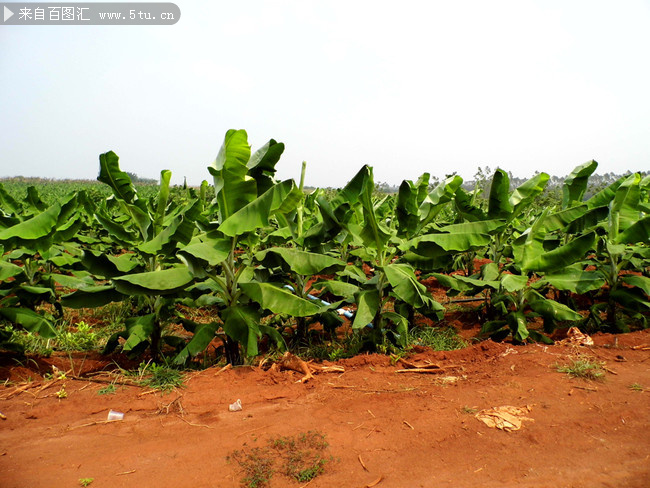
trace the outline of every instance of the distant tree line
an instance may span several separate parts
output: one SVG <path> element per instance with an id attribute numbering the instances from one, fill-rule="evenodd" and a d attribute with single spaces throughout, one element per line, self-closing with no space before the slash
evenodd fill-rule
<path id="1" fill-rule="evenodd" d="M 101 185 L 101 183 L 94 179 L 80 179 L 68 178 L 62 179 L 58 178 L 28 177 L 20 175 L 19 176 L 5 177 L 0 177 L 0 182 L 9 182 L 29 184 L 63 183 L 89 183 Z M 158 180 L 151 178 L 143 178 L 134 173 L 127 172 L 133 183 L 147 185 L 154 184 L 158 184 Z"/>

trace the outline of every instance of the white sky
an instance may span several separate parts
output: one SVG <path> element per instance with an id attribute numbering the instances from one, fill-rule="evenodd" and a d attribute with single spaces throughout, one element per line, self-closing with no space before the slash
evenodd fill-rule
<path id="1" fill-rule="evenodd" d="M 272 137 L 288 147 L 278 166 L 280 178 L 299 178 L 302 159 L 308 162 L 306 183 L 315 186 L 343 186 L 364 163 L 375 167 L 375 180 L 398 184 L 404 179 L 416 179 L 424 170 L 440 177 L 455 171 L 470 180 L 479 166 L 500 167 L 518 176 L 530 176 L 536 170 L 562 176 L 590 158 L 599 161 L 599 173 L 650 170 L 650 0 L 639 0 L 392 1 L 293 0 L 214 2 L 177 0 L 182 19 L 172 26 L 0 26 L 0 176 L 31 176 L 93 179 L 98 173 L 98 154 L 113 149 L 120 157 L 121 169 L 157 179 L 161 169 L 172 169 L 174 183 L 212 181 L 205 167 L 215 158 L 227 128 L 246 129 L 254 150 Z"/>

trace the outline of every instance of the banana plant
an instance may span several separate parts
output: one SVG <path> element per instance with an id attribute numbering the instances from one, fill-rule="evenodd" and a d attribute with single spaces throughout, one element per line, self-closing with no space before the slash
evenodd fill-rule
<path id="1" fill-rule="evenodd" d="M 48 338 L 55 336 L 52 314 L 36 309 L 40 304 L 45 302 L 53 304 L 60 318 L 63 312 L 59 300 L 56 284 L 53 278 L 58 256 L 62 259 L 61 244 L 69 239 L 71 231 L 76 232 L 74 225 L 76 221 L 77 199 L 76 195 L 69 195 L 58 202 L 46 208 L 34 188 L 31 186 L 24 206 L 9 197 L 4 190 L 0 188 L 0 198 L 2 202 L 5 228 L 0 231 L 0 247 L 3 255 L 0 259 L 0 315 L 12 323 Z"/>
<path id="2" fill-rule="evenodd" d="M 255 254 L 255 261 L 263 266 L 256 270 L 256 274 L 261 275 L 265 280 L 278 282 L 304 300 L 311 300 L 322 304 L 323 302 L 313 295 L 315 281 L 309 279 L 317 275 L 329 275 L 341 272 L 345 269 L 346 263 L 330 256 L 291 248 L 271 247 Z M 336 302 L 321 310 L 315 315 L 311 317 L 311 321 L 319 321 L 332 333 L 337 326 L 341 325 L 342 321 L 337 313 L 333 310 L 339 306 L 341 302 Z M 297 343 L 307 337 L 308 317 L 297 317 L 295 335 Z"/>
<path id="3" fill-rule="evenodd" d="M 284 149 L 284 144 L 271 140 L 252 155 L 246 132 L 242 130 L 229 130 L 214 163 L 208 169 L 214 179 L 215 199 L 213 206 L 208 210 L 210 223 L 186 246 L 179 250 L 179 255 L 187 264 L 197 280 L 205 280 L 195 287 L 196 292 L 210 295 L 219 315 L 218 319 L 208 324 L 193 324 L 189 320 L 182 323 L 195 334 L 193 338 L 174 360 L 180 363 L 202 352 L 221 330 L 226 357 L 231 364 L 243 363 L 242 351 L 248 359 L 258 354 L 258 342 L 264 334 L 270 336 L 280 347 L 284 347 L 284 340 L 275 328 L 261 323 L 263 314 L 286 314 L 296 317 L 306 317 L 320 312 L 322 307 L 310 300 L 295 295 L 287 289 L 262 279 L 256 279 L 254 257 L 263 236 L 278 230 L 300 204 L 304 195 L 291 179 L 279 182 L 274 179 L 275 167 Z M 245 250 L 238 247 L 245 244 Z"/>
<path id="4" fill-rule="evenodd" d="M 132 354 L 138 354 L 149 348 L 154 358 L 158 360 L 164 342 L 177 348 L 182 347 L 182 341 L 176 337 L 163 335 L 163 329 L 174 313 L 174 302 L 195 279 L 187 267 L 174 256 L 178 247 L 190 243 L 196 228 L 196 222 L 200 217 L 200 205 L 198 199 L 191 200 L 184 205 L 173 207 L 169 203 L 171 172 L 163 169 L 157 195 L 149 201 L 140 197 L 128 174 L 120 169 L 118 156 L 112 151 L 100 155 L 100 171 L 98 180 L 111 188 L 113 195 L 106 204 L 99 203 L 95 208 L 94 218 L 120 247 L 113 255 L 87 248 L 83 253 L 82 263 L 99 284 L 82 287 L 62 298 L 62 304 L 72 308 L 84 307 L 90 305 L 99 306 L 115 301 L 130 299 L 137 303 L 136 316 L 126 320 L 126 330 L 114 334 L 108 342 L 104 352 L 109 352 L 118 346 L 120 337 L 125 340 L 122 349 Z"/>
<path id="5" fill-rule="evenodd" d="M 650 239 L 650 218 L 648 212 L 648 178 L 643 179 L 638 173 L 621 178 L 586 201 L 582 201 L 586 180 L 598 164 L 594 160 L 575 169 L 565 184 L 563 206 L 565 210 L 549 217 L 545 226 L 547 230 L 563 229 L 566 234 L 565 243 L 575 239 L 585 239 L 585 235 L 596 235 L 591 257 L 571 264 L 564 269 L 546 274 L 540 284 L 548 283 L 562 292 L 567 292 L 596 295 L 605 293 L 605 301 L 592 305 L 588 319 L 598 326 L 620 331 L 628 330 L 626 323 L 618 318 L 618 309 L 646 323 L 645 315 L 650 307 L 648 297 L 649 277 L 624 274 L 627 270 L 643 271 L 648 255 L 647 243 Z M 600 313 L 603 309 L 606 313 L 605 322 L 600 317 Z M 590 265 L 596 269 L 587 270 Z"/>
<path id="6" fill-rule="evenodd" d="M 479 273 L 472 273 L 467 276 L 432 273 L 443 285 L 449 288 L 449 295 L 463 294 L 473 296 L 481 293 L 485 300 L 486 322 L 481 332 L 502 339 L 511 334 L 515 341 L 522 342 L 528 339 L 548 341 L 546 336 L 528 328 L 528 321 L 535 316 L 543 316 L 546 332 L 551 332 L 558 322 L 580 320 L 581 316 L 565 305 L 545 298 L 529 280 L 535 273 L 558 271 L 577 260 L 584 258 L 594 242 L 595 234 L 591 233 L 571 242 L 562 243 L 547 239 L 547 228 L 560 222 L 561 218 L 546 211 L 526 230 L 521 225 L 529 219 L 521 219 L 544 188 L 549 176 L 542 173 L 530 179 L 511 193 L 509 189 L 509 177 L 501 170 L 496 170 L 492 181 L 487 211 L 471 203 L 463 191 L 456 192 L 456 205 L 459 213 L 467 222 L 439 227 L 436 232 L 420 236 L 407 243 L 413 253 L 441 261 L 456 254 L 485 251 L 491 262 L 483 266 Z M 566 218 L 570 215 L 566 211 L 562 218 Z M 573 194 L 581 194 L 577 189 Z"/>
<path id="7" fill-rule="evenodd" d="M 617 314 L 619 307 L 627 312 L 636 313 L 640 319 L 645 321 L 641 313 L 650 310 L 650 301 L 648 297 L 650 289 L 650 278 L 644 276 L 622 275 L 622 270 L 635 269 L 631 264 L 635 257 L 647 256 L 647 245 L 650 240 L 650 214 L 646 213 L 648 202 L 641 199 L 643 194 L 642 177 L 638 172 L 624 178 L 617 187 L 613 198 L 610 202 L 608 220 L 595 228 L 599 236 L 596 257 L 593 263 L 606 281 L 609 289 L 607 301 L 607 323 L 618 331 L 629 330 L 625 322 L 618 319 Z M 645 196 L 647 199 L 647 187 Z"/>
<path id="8" fill-rule="evenodd" d="M 374 184 L 372 168 L 365 165 L 341 191 L 333 203 L 344 202 L 351 206 L 353 219 L 339 219 L 351 239 L 350 245 L 355 248 L 351 253 L 370 265 L 374 272 L 369 278 L 359 272 L 348 270 L 346 274 L 356 279 L 358 291 L 354 294 L 357 309 L 352 326 L 354 330 L 365 329 L 370 323 L 373 327 L 367 332 L 370 348 L 382 345 L 387 338 L 397 345 L 404 346 L 413 311 L 418 311 L 424 315 L 440 319 L 444 308 L 428 294 L 425 287 L 418 282 L 414 269 L 410 264 L 398 262 L 400 255 L 399 245 L 404 242 L 397 234 L 397 228 L 391 221 L 381 217 L 383 201 L 373 201 Z M 391 301 L 393 306 L 389 307 Z"/>

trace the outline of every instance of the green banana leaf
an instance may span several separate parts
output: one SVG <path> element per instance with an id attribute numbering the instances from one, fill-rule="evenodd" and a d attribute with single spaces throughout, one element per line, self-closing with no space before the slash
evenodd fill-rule
<path id="1" fill-rule="evenodd" d="M 119 166 L 119 157 L 112 151 L 100 155 L 100 173 L 97 180 L 108 185 L 112 190 L 114 195 L 118 200 L 123 208 L 124 212 L 130 215 L 131 219 L 137 226 L 143 241 L 148 239 L 152 222 L 147 210 L 145 200 L 139 199 L 135 188 L 132 183 L 128 174 L 122 171 Z"/>
<path id="2" fill-rule="evenodd" d="M 421 228 L 429 224 L 438 215 L 445 205 L 453 200 L 457 192 L 461 187 L 463 180 L 459 175 L 454 175 L 439 183 L 422 201 L 419 208 L 419 212 L 421 217 Z"/>
<path id="3" fill-rule="evenodd" d="M 488 280 L 480 279 L 458 275 L 448 275 L 437 273 L 430 273 L 430 275 L 436 278 L 443 286 L 457 291 L 463 293 L 474 290 L 478 288 L 479 290 L 489 288 L 496 290 L 500 289 L 501 283 L 499 280 Z"/>
<path id="4" fill-rule="evenodd" d="M 598 164 L 594 159 L 578 166 L 565 178 L 562 190 L 563 195 L 562 202 L 562 208 L 566 209 L 575 204 L 582 202 L 583 197 L 587 187 L 589 178 L 597 168 Z"/>
<path id="5" fill-rule="evenodd" d="M 123 225 L 114 222 L 112 218 L 106 214 L 104 209 L 97 208 L 94 214 L 95 220 L 113 237 L 119 242 L 126 244 L 132 243 L 138 241 L 138 235 L 127 228 Z"/>
<path id="6" fill-rule="evenodd" d="M 263 283 L 251 282 L 245 283 L 243 282 L 239 284 L 242 291 L 250 298 L 259 304 L 262 308 L 267 309 L 274 313 L 282 313 L 291 315 L 295 317 L 306 317 L 323 311 L 322 307 L 318 306 L 315 302 L 303 299 L 293 294 L 289 291 L 269 283 Z"/>
<path id="7" fill-rule="evenodd" d="M 640 185 L 641 178 L 639 173 L 635 173 L 625 178 L 617 189 L 613 200 L 610 206 L 609 229 L 609 239 L 616 239 L 619 233 L 624 231 L 637 222 L 640 216 L 638 208 L 640 196 Z"/>
<path id="8" fill-rule="evenodd" d="M 59 268 L 64 267 L 69 267 L 81 262 L 80 258 L 67 253 L 63 253 L 59 255 L 45 258 Z"/>
<path id="9" fill-rule="evenodd" d="M 255 179 L 257 186 L 257 195 L 259 196 L 268 190 L 275 183 L 273 176 L 276 171 L 275 166 L 283 153 L 285 148 L 284 144 L 272 139 L 252 154 L 247 164 L 248 174 Z"/>
<path id="10" fill-rule="evenodd" d="M 363 328 L 373 321 L 380 308 L 379 294 L 377 290 L 363 290 L 357 296 L 357 311 L 352 326 L 355 330 Z"/>
<path id="11" fill-rule="evenodd" d="M 258 340 L 261 336 L 261 332 L 259 328 L 260 316 L 258 311 L 247 305 L 235 305 L 225 309 L 222 313 L 224 323 L 223 327 L 226 334 L 234 340 L 241 344 L 245 352 L 248 357 L 255 357 L 258 353 Z"/>
<path id="12" fill-rule="evenodd" d="M 57 203 L 51 206 L 45 211 L 31 218 L 0 231 L 0 242 L 16 238 L 24 241 L 41 239 L 51 233 L 57 224 L 59 215 L 61 211 L 61 205 Z"/>
<path id="13" fill-rule="evenodd" d="M 190 357 L 195 357 L 206 349 L 211 342 L 215 339 L 216 333 L 221 326 L 219 322 L 211 322 L 206 324 L 198 324 L 195 330 L 192 338 L 178 354 L 173 358 L 173 363 L 177 365 L 185 364 Z"/>
<path id="14" fill-rule="evenodd" d="M 481 249 L 490 244 L 491 240 L 491 235 L 471 232 L 438 233 L 421 235 L 406 242 L 398 247 L 403 251 L 412 250 L 416 253 L 423 256 L 434 256 L 443 255 L 452 252 L 463 252 Z"/>
<path id="15" fill-rule="evenodd" d="M 513 206 L 509 200 L 510 186 L 510 181 L 506 172 L 501 169 L 497 169 L 493 175 L 488 202 L 488 209 L 487 216 L 491 219 L 505 219 L 513 212 Z"/>
<path id="16" fill-rule="evenodd" d="M 55 296 L 54 290 L 52 288 L 40 286 L 33 286 L 22 283 L 15 289 L 17 293 L 20 290 L 24 291 L 31 295 L 37 296 L 48 295 L 51 297 Z"/>
<path id="17" fill-rule="evenodd" d="M 383 313 L 383 317 L 395 324 L 395 329 L 397 342 L 401 347 L 405 347 L 408 342 L 408 325 L 409 327 L 408 319 L 400 314 L 395 312 L 388 311 Z"/>
<path id="18" fill-rule="evenodd" d="M 505 220 L 495 219 L 491 219 L 489 220 L 477 221 L 446 225 L 438 227 L 437 231 L 443 233 L 456 234 L 454 233 L 469 234 L 492 234 L 502 230 L 505 228 L 506 224 Z"/>
<path id="19" fill-rule="evenodd" d="M 135 254 L 131 252 L 127 252 L 118 256 L 109 255 L 105 255 L 108 260 L 112 263 L 119 272 L 124 273 L 128 273 L 132 271 L 141 266 L 141 264 L 139 263 Z"/>
<path id="20" fill-rule="evenodd" d="M 219 219 L 222 223 L 231 216 L 257 198 L 257 189 L 256 182 L 248 173 L 247 165 L 251 155 L 251 149 L 248 143 L 246 130 L 231 130 L 227 131 L 223 143 L 215 160 L 207 169 L 213 177 L 216 199 L 218 206 Z"/>
<path id="21" fill-rule="evenodd" d="M 599 290 L 605 284 L 605 280 L 602 274 L 597 271 L 585 271 L 579 266 L 567 266 L 564 270 L 545 274 L 542 280 L 534 284 L 539 287 L 547 282 L 559 290 L 568 291 L 579 294 L 583 294 L 590 291 Z"/>
<path id="22" fill-rule="evenodd" d="M 520 311 L 509 313 L 506 318 L 508 324 L 512 332 L 513 339 L 518 342 L 525 342 L 529 336 L 529 332 L 527 326 L 527 322 L 526 317 L 524 313 Z"/>
<path id="23" fill-rule="evenodd" d="M 168 170 L 161 170 L 160 183 L 155 213 L 153 220 L 154 235 L 158 235 L 162 230 L 170 193 L 170 183 L 172 172 Z"/>
<path id="24" fill-rule="evenodd" d="M 206 262 L 211 266 L 216 266 L 225 260 L 230 253 L 232 241 L 231 239 L 221 239 L 211 238 L 204 235 L 196 237 L 187 245 L 180 249 L 180 254 L 187 254 Z"/>
<path id="25" fill-rule="evenodd" d="M 154 255 L 161 253 L 166 255 L 170 255 L 178 244 L 188 244 L 192 238 L 195 228 L 195 221 L 200 214 L 200 206 L 198 200 L 194 200 L 184 207 L 180 213 L 174 218 L 170 224 L 166 227 L 152 239 L 138 246 L 138 249 L 145 254 Z"/>
<path id="26" fill-rule="evenodd" d="M 343 270 L 347 266 L 344 262 L 326 255 L 304 251 L 293 248 L 286 248 L 274 247 L 260 252 L 255 255 L 255 259 L 267 267 L 275 267 L 280 264 L 280 260 L 288 266 L 292 272 L 305 276 L 312 276 L 318 274 L 332 274 Z"/>
<path id="27" fill-rule="evenodd" d="M 543 317 L 555 321 L 577 321 L 583 318 L 580 314 L 565 305 L 544 297 L 534 290 L 529 290 L 526 294 L 526 298 L 528 303 L 532 309 Z"/>
<path id="28" fill-rule="evenodd" d="M 416 308 L 426 308 L 430 310 L 445 310 L 442 306 L 433 300 L 427 292 L 426 287 L 417 281 L 413 268 L 406 264 L 393 263 L 382 268 L 385 274 L 392 287 L 392 291 L 395 295 L 408 304 Z"/>
<path id="29" fill-rule="evenodd" d="M 473 204 L 473 200 L 468 193 L 464 191 L 462 187 L 460 187 L 455 191 L 454 201 L 455 207 L 457 212 L 462 218 L 471 222 L 476 221 L 488 220 L 487 214 L 480 208 Z"/>
<path id="30" fill-rule="evenodd" d="M 647 244 L 650 240 L 650 216 L 646 216 L 635 222 L 628 227 L 622 232 L 617 235 L 614 240 L 615 243 L 630 244 L 643 243 Z"/>
<path id="31" fill-rule="evenodd" d="M 125 295 L 121 294 L 111 285 L 103 285 L 101 286 L 86 286 L 61 297 L 61 304 L 66 307 L 77 309 L 82 308 L 94 308 L 103 306 L 113 302 L 121 301 L 125 299 Z"/>
<path id="32" fill-rule="evenodd" d="M 543 221 L 543 227 L 547 232 L 552 232 L 565 229 L 570 224 L 580 219 L 589 211 L 589 207 L 585 204 L 581 204 L 573 207 L 567 208 L 559 212 L 553 213 L 546 216 Z"/>
<path id="33" fill-rule="evenodd" d="M 44 275 L 44 278 L 49 279 L 51 278 L 57 284 L 66 288 L 77 289 L 95 286 L 94 280 L 90 276 L 86 276 L 80 277 L 56 273 L 52 273 L 48 275 Z"/>
<path id="34" fill-rule="evenodd" d="M 650 307 L 650 302 L 648 299 L 648 295 L 640 288 L 636 287 L 631 289 L 623 288 L 619 288 L 614 290 L 610 293 L 610 297 L 618 303 L 631 310 L 642 311 L 647 311 Z"/>
<path id="35" fill-rule="evenodd" d="M 125 295 L 161 295 L 174 293 L 183 289 L 192 282 L 193 276 L 187 267 L 174 268 L 149 272 L 131 274 L 112 278 L 116 290 Z"/>
<path id="36" fill-rule="evenodd" d="M 28 207 L 35 213 L 43 212 L 48 206 L 43 202 L 38 193 L 38 190 L 33 186 L 29 186 L 27 189 L 27 195 L 25 201 Z"/>
<path id="37" fill-rule="evenodd" d="M 523 253 L 523 258 L 521 262 L 521 269 L 525 271 L 547 272 L 552 271 L 556 271 L 565 268 L 584 258 L 587 253 L 594 248 L 596 236 L 594 232 L 590 232 L 573 240 L 566 244 L 550 251 L 546 251 L 543 247 L 543 243 L 533 237 L 532 239 L 527 239 Z"/>
<path id="38" fill-rule="evenodd" d="M 0 261 L 0 281 L 4 281 L 9 278 L 17 276 L 23 273 L 24 269 L 20 266 L 4 261 Z"/>
<path id="39" fill-rule="evenodd" d="M 586 201 L 587 205 L 591 208 L 595 208 L 599 207 L 608 206 L 615 196 L 618 188 L 627 177 L 628 176 L 623 176 L 602 190 L 598 192 Z"/>
<path id="40" fill-rule="evenodd" d="M 126 331 L 126 341 L 123 346 L 122 351 L 129 352 L 139 347 L 144 343 L 148 343 L 151 336 L 156 326 L 155 319 L 155 314 L 149 314 L 147 315 L 129 318 L 125 321 Z"/>
<path id="41" fill-rule="evenodd" d="M 84 266 L 89 272 L 98 277 L 109 278 L 122 275 L 126 272 L 118 267 L 114 259 L 111 259 L 102 253 L 88 250 L 83 252 L 81 259 L 81 261 Z"/>
<path id="42" fill-rule="evenodd" d="M 328 280 L 326 281 L 317 281 L 312 286 L 313 289 L 319 291 L 325 291 L 330 293 L 333 295 L 347 299 L 351 299 L 354 295 L 359 292 L 359 287 L 353 284 L 334 280 Z"/>
<path id="43" fill-rule="evenodd" d="M 10 214 L 16 215 L 20 215 L 22 213 L 20 204 L 5 190 L 4 186 L 0 182 L 0 208 L 6 211 Z"/>
<path id="44" fill-rule="evenodd" d="M 97 180 L 106 184 L 112 189 L 115 196 L 127 203 L 133 203 L 137 198 L 137 194 L 135 189 L 128 174 L 120 170 L 119 163 L 119 158 L 115 152 L 111 151 L 99 155 L 100 165 L 100 172 Z"/>
<path id="45" fill-rule="evenodd" d="M 428 186 L 430 177 L 429 173 L 424 173 L 415 184 L 409 180 L 404 180 L 400 185 L 395 206 L 395 214 L 398 224 L 398 235 L 412 235 L 418 227 L 420 222 L 420 206 L 427 196 Z"/>
<path id="46" fill-rule="evenodd" d="M 218 228 L 224 234 L 232 237 L 239 236 L 243 234 L 269 225 L 269 218 L 276 213 L 288 213 L 295 209 L 302 198 L 302 193 L 295 185 L 294 180 L 286 180 L 281 183 L 275 185 L 268 190 L 262 195 L 241 208 L 224 220 Z"/>
<path id="47" fill-rule="evenodd" d="M 609 209 L 607 206 L 593 207 L 593 208 L 588 205 L 589 210 L 580 217 L 576 216 L 574 220 L 568 224 L 564 231 L 568 234 L 572 234 L 574 235 L 583 233 L 586 230 L 591 230 L 596 227 L 602 222 L 607 220 L 609 216 Z"/>
<path id="48" fill-rule="evenodd" d="M 391 236 L 390 231 L 381 224 L 376 215 L 373 200 L 374 182 L 372 168 L 366 165 L 361 171 L 365 170 L 362 188 L 359 197 L 363 210 L 364 221 L 361 231 L 359 235 L 367 248 L 373 248 L 379 251 L 383 249 Z"/>
<path id="49" fill-rule="evenodd" d="M 513 208 L 512 213 L 507 217 L 507 221 L 511 221 L 527 208 L 534 200 L 539 195 L 543 192 L 550 177 L 547 173 L 539 173 L 532 178 L 525 182 L 512 192 L 509 198 L 509 203 Z"/>
<path id="50" fill-rule="evenodd" d="M 641 289 L 646 295 L 650 295 L 650 278 L 644 276 L 630 275 L 621 276 L 620 281 L 621 281 L 631 286 L 637 287 Z"/>
<path id="51" fill-rule="evenodd" d="M 524 289 L 528 281 L 528 277 L 525 275 L 503 274 L 500 281 L 504 289 L 511 293 Z"/>
<path id="52" fill-rule="evenodd" d="M 56 337 L 56 332 L 51 323 L 46 319 L 32 310 L 24 308 L 2 307 L 0 309 L 0 315 L 1 315 L 12 322 L 20 325 L 30 332 L 37 333 L 45 338 L 52 338 Z"/>

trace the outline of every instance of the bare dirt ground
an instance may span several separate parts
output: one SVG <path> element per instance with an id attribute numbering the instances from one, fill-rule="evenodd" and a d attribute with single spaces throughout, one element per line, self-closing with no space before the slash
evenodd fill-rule
<path id="1" fill-rule="evenodd" d="M 0 368 L 0 377 L 12 380 L 0 389 L 0 410 L 7 420 L 0 420 L 0 487 L 80 487 L 80 479 L 93 478 L 92 488 L 141 487 L 239 487 L 243 476 L 238 464 L 226 459 L 235 450 L 263 447 L 268 439 L 314 431 L 324 433 L 329 446 L 323 454 L 333 459 L 326 464 L 323 474 L 305 484 L 274 474 L 271 487 L 505 487 L 649 487 L 650 483 L 650 330 L 617 336 L 596 334 L 594 347 L 519 345 L 486 341 L 456 352 L 435 352 L 422 348 L 408 358 L 407 363 L 440 365 L 436 373 L 398 373 L 406 364 L 378 355 L 363 355 L 336 363 L 344 372 L 319 373 L 307 383 L 296 382 L 303 376 L 295 371 L 267 371 L 253 367 L 240 367 L 218 373 L 218 367 L 186 375 L 184 388 L 164 394 L 133 386 L 119 386 L 115 394 L 99 395 L 98 390 L 107 384 L 85 379 L 48 380 L 42 377 L 53 365 L 76 376 L 86 376 L 111 364 L 97 355 L 55 356 L 20 366 L 6 357 Z M 490 427 L 476 418 L 476 411 L 506 405 L 531 408 L 519 430 L 509 432 Z M 603 363 L 606 373 L 604 381 L 573 380 L 555 369 L 578 355 Z M 122 421 L 105 422 L 110 409 L 125 413 Z M 228 405 L 240 398 L 244 410 L 230 413 Z M 57 398 L 64 383 L 67 398 Z"/>

